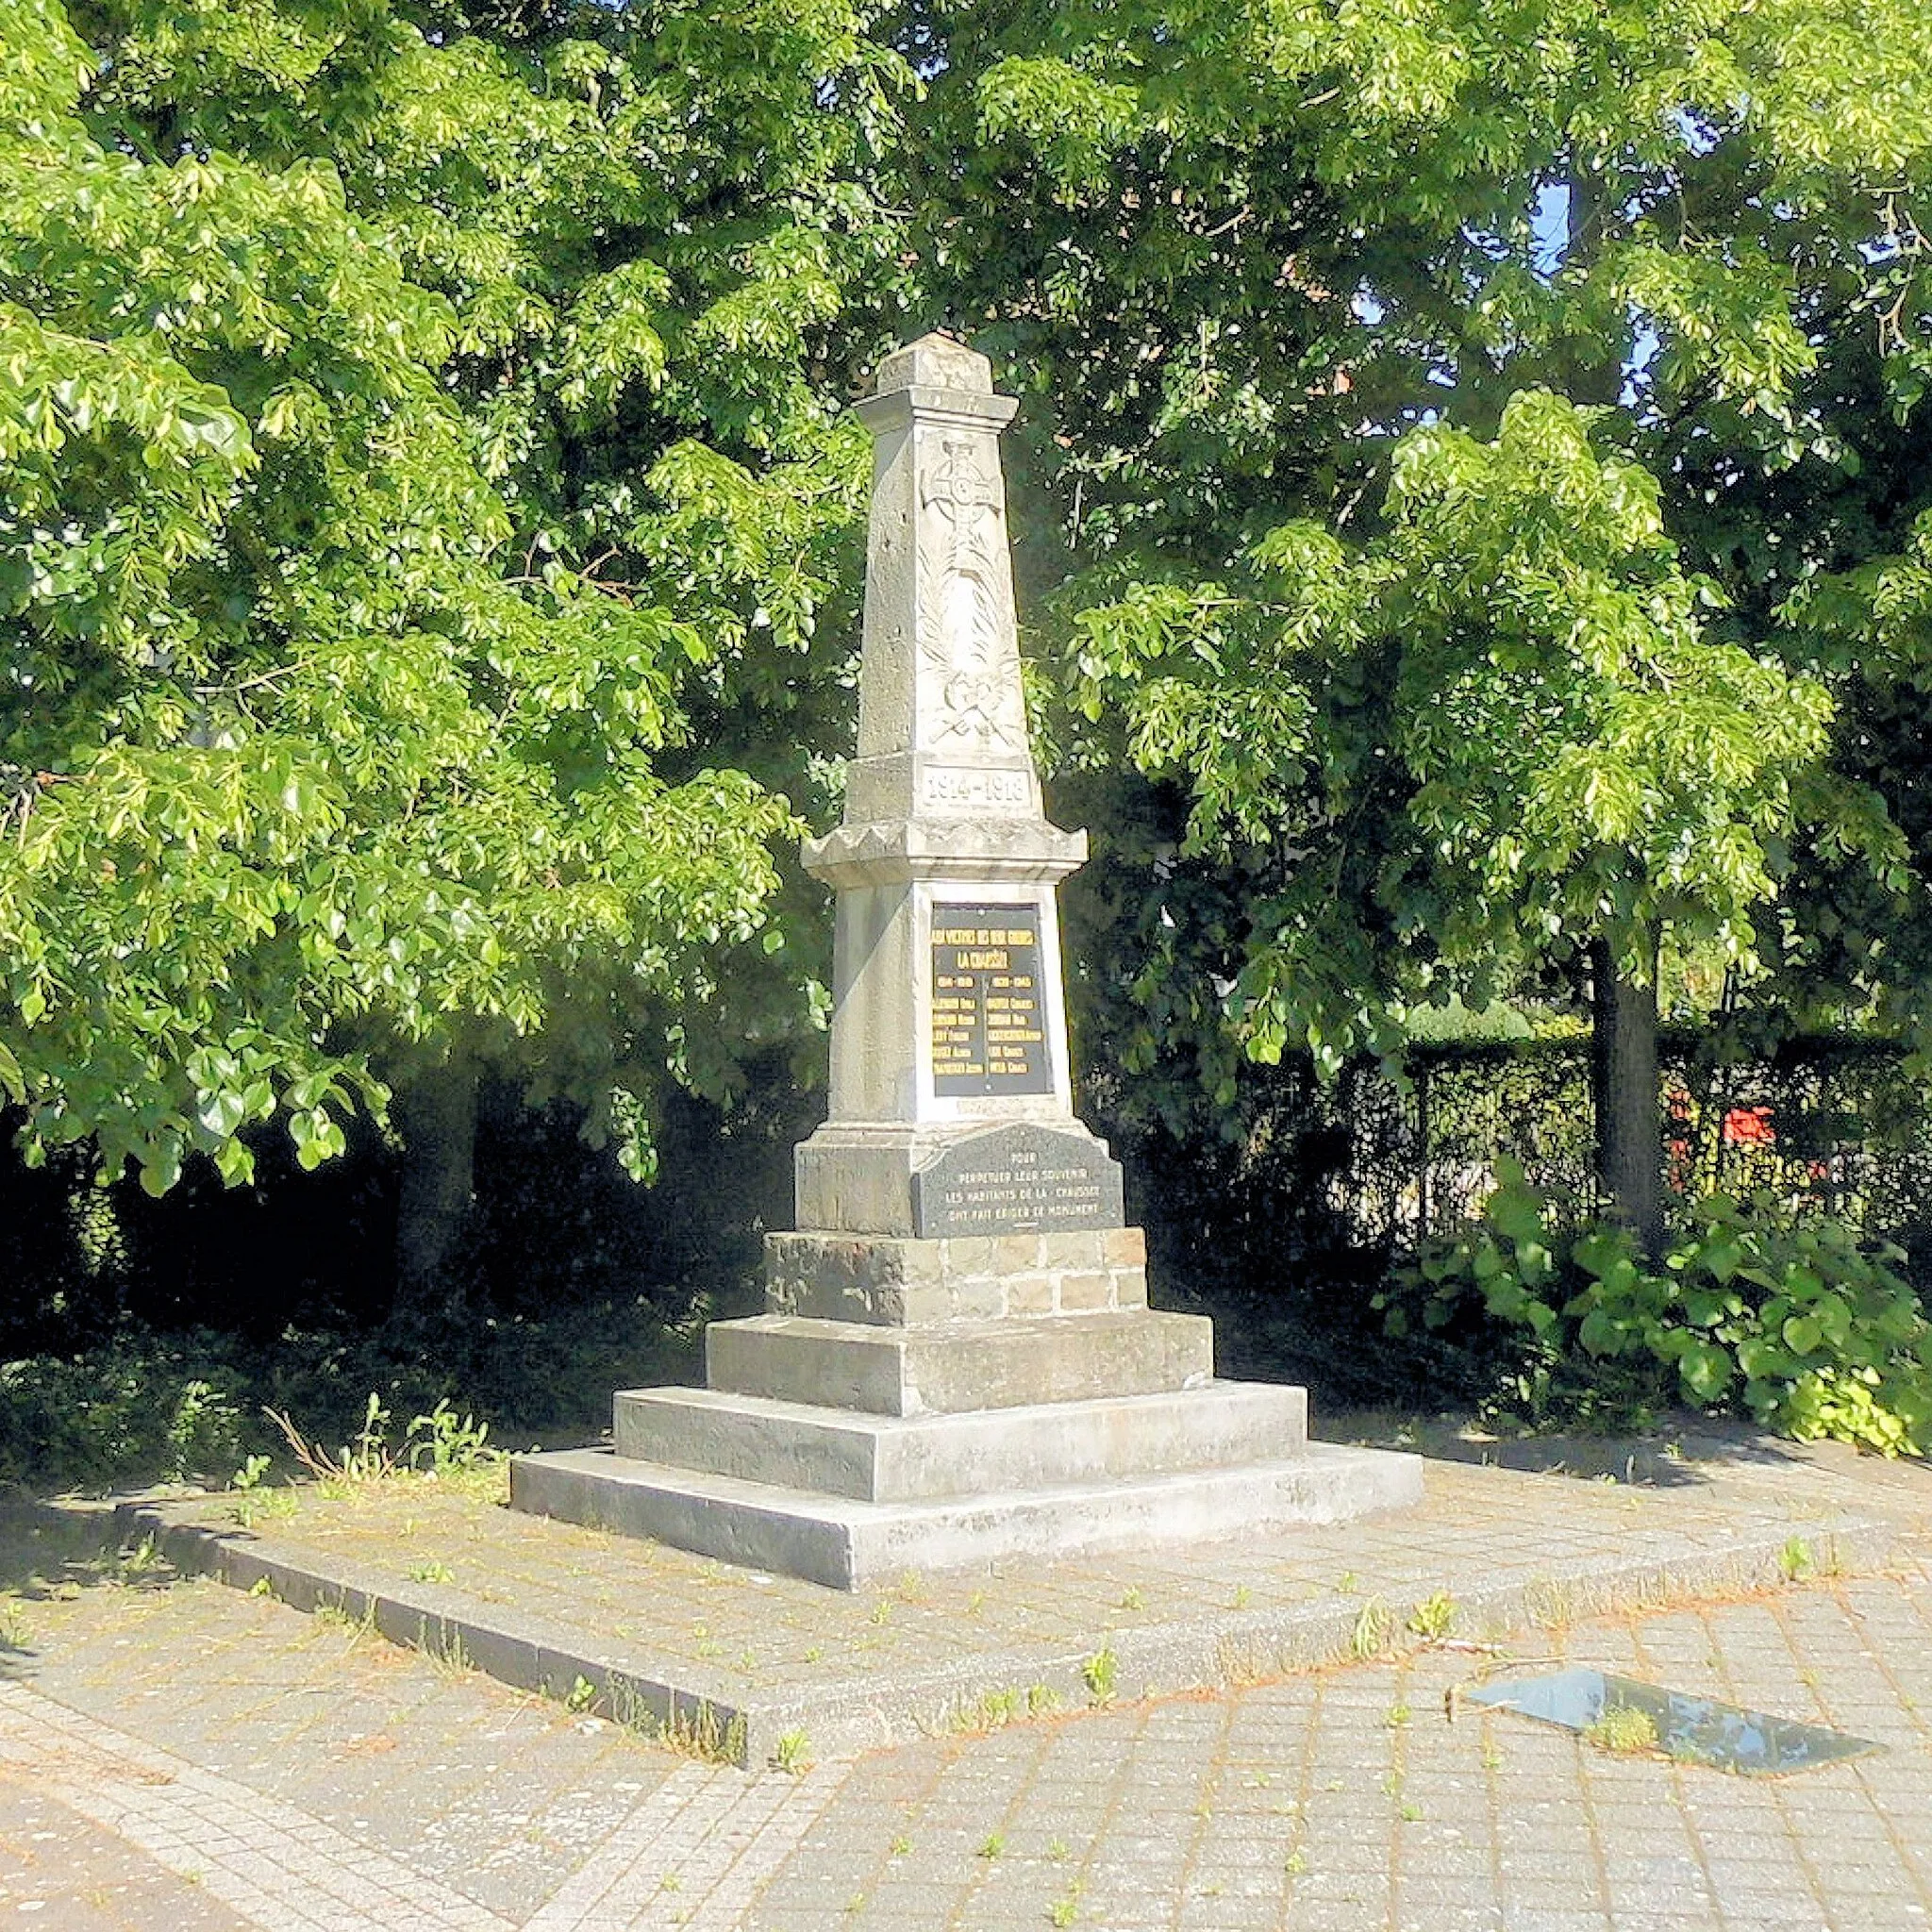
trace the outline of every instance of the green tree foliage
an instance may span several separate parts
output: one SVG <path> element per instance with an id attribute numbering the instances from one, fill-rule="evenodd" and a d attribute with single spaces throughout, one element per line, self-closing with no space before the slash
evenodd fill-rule
<path id="1" fill-rule="evenodd" d="M 244 1129 L 279 1111 L 314 1158 L 337 1145 L 342 1111 L 451 1054 L 619 1110 L 663 1074 L 721 1090 L 743 1053 L 805 1024 L 817 955 L 790 940 L 773 840 L 831 806 L 826 759 L 843 748 L 867 446 L 839 404 L 883 339 L 948 317 L 1033 392 L 1019 444 L 1023 579 L 1063 700 L 1041 713 L 1107 851 L 1076 890 L 1124 963 L 1093 1010 L 1130 1069 L 1199 1071 L 1224 1096 L 1235 1052 L 1395 1046 L 1415 1004 L 1457 989 L 1569 991 L 1592 942 L 1640 975 L 1659 935 L 1749 971 L 1801 962 L 1840 1000 L 1903 1022 L 1932 968 L 1919 880 L 1932 817 L 1904 728 L 1921 687 L 1924 257 L 1932 23 L 1904 0 L 1766 0 L 1740 7 L 1402 0 L 912 5 L 878 21 L 853 0 L 441 6 L 424 0 L 0 0 L 0 320 L 9 381 L 0 406 L 0 1079 L 30 1100 L 29 1144 L 89 1135 L 162 1187 L 195 1147 L 246 1173 Z"/>
<path id="2" fill-rule="evenodd" d="M 1927 368 L 1913 208 L 1932 128 L 1919 84 L 1932 34 L 1919 8 L 1805 0 L 1742 8 L 1550 0 L 1505 14 L 1469 0 L 1374 0 L 1350 7 L 1142 3 L 1094 8 L 941 7 L 932 17 L 945 69 L 923 119 L 921 147 L 961 157 L 925 176 L 935 252 L 951 265 L 961 320 L 991 313 L 1060 422 L 1059 466 L 1086 480 L 1079 529 L 1091 547 L 1205 539 L 1297 494 L 1345 504 L 1403 424 L 1438 409 L 1488 435 L 1512 392 L 1540 384 L 1585 402 L 1624 398 L 1653 469 L 1703 448 L 1698 482 L 1723 479 L 1738 459 L 1840 461 L 1857 424 L 1818 420 L 1868 375 L 1870 342 L 1885 353 L 1897 401 L 1915 404 Z"/>
<path id="3" fill-rule="evenodd" d="M 1800 1024 L 1829 1024 L 1847 1011 L 1906 1042 L 1917 1068 L 1932 1065 L 1932 763 L 1927 759 L 1925 722 L 1932 706 L 1932 513 L 1921 510 L 1901 549 L 1809 580 L 1786 603 L 1783 614 L 1822 662 L 1833 667 L 1842 709 L 1833 755 L 1840 770 L 1879 797 L 1905 841 L 1907 857 L 1904 885 L 1894 889 L 1860 869 L 1834 865 L 1829 854 L 1802 853 L 1795 873 L 1789 944 L 1774 991 Z M 1907 505 L 1924 499 L 1922 458 L 1890 484 Z"/>
<path id="4" fill-rule="evenodd" d="M 1749 975 L 1833 954 L 1838 1012 L 1924 1009 L 1925 897 L 1906 868 L 1923 760 L 1873 755 L 1874 717 L 1904 715 L 1896 652 L 1876 650 L 1872 613 L 1908 629 L 1911 520 L 1929 501 L 1921 398 L 1932 358 L 1922 221 L 1932 155 L 1932 20 L 1906 1 L 1796 0 L 1742 8 L 1382 0 L 1344 8 L 1148 1 L 1107 8 L 937 8 L 925 143 L 960 158 L 919 177 L 958 316 L 1008 351 L 1041 397 L 1030 477 L 1063 512 L 1062 551 L 1035 558 L 1041 654 L 1069 667 L 1063 755 L 1101 774 L 1134 765 L 1161 782 L 1085 791 L 1111 858 L 1084 888 L 1129 962 L 1096 1005 L 1127 1060 L 1231 1091 L 1230 1046 L 1398 1047 L 1410 1004 L 1451 989 L 1574 994 L 1592 938 L 1607 970 L 1645 978 L 1659 937 Z M 1824 947 L 1804 922 L 1820 883 L 1852 938 Z M 1797 622 L 1817 579 L 1837 592 Z"/>
<path id="5" fill-rule="evenodd" d="M 1544 391 L 1514 397 L 1492 442 L 1439 425 L 1414 430 L 1395 447 L 1382 534 L 1355 553 L 1310 523 L 1283 525 L 1252 546 L 1240 585 L 1151 586 L 1078 618 L 1074 694 L 1091 720 L 1113 710 L 1142 770 L 1183 774 L 1193 792 L 1187 847 L 1209 852 L 1285 841 L 1294 847 L 1264 891 L 1250 885 L 1251 955 L 1232 997 L 1253 1057 L 1273 1061 L 1291 1042 L 1333 1064 L 1400 1034 L 1403 1006 L 1462 993 L 1479 1003 L 1601 938 L 1630 974 L 1647 974 L 1659 930 L 1737 959 L 1756 958 L 1757 909 L 1774 894 L 1774 858 L 1802 821 L 1890 857 L 1897 839 L 1865 796 L 1834 784 L 1824 767 L 1831 702 L 1822 683 L 1717 632 L 1718 587 L 1686 574 L 1662 524 L 1655 480 L 1633 461 L 1592 450 L 1583 411 Z"/>
<path id="6" fill-rule="evenodd" d="M 489 18 L 369 0 L 60 4 L 0 0 L 0 1079 L 27 1104 L 27 1149 L 94 1136 L 108 1172 L 131 1158 L 156 1191 L 198 1149 L 245 1177 L 248 1128 L 279 1115 L 308 1165 L 341 1147 L 342 1114 L 450 1051 L 506 1064 L 629 1128 L 633 1159 L 648 1158 L 636 1092 L 665 1074 L 718 1085 L 744 1044 L 800 1024 L 811 954 L 786 964 L 773 849 L 810 797 L 813 694 L 838 691 L 836 660 L 791 684 L 822 612 L 850 582 L 865 450 L 835 406 L 846 380 L 826 331 L 885 245 L 858 168 L 888 125 L 901 71 L 841 5 Z"/>

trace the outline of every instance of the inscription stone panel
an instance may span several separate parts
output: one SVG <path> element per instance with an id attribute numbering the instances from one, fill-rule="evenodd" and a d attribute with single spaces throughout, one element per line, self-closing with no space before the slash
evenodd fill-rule
<path id="1" fill-rule="evenodd" d="M 1046 991 L 1041 982 L 1040 915 L 1037 906 L 934 904 L 931 932 L 931 1056 L 936 1095 L 1049 1094 L 1054 1089 L 1046 1032 Z"/>
<path id="2" fill-rule="evenodd" d="M 913 1228 L 917 1238 L 944 1238 L 1120 1227 L 1124 1222 L 1121 1168 L 1094 1142 L 1030 1123 L 1018 1123 L 959 1141 L 932 1165 L 913 1176 Z"/>

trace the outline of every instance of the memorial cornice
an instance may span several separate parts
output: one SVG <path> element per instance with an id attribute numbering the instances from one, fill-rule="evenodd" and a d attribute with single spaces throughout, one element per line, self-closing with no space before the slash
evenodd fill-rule
<path id="1" fill-rule="evenodd" d="M 835 887 L 887 883 L 913 878 L 1037 881 L 1056 881 L 1082 866 L 1089 853 L 1086 831 L 1066 832 L 1045 821 L 991 818 L 946 820 L 921 818 L 843 825 L 804 843 L 801 854 L 805 871 Z"/>
<path id="2" fill-rule="evenodd" d="M 913 384 L 858 401 L 850 407 L 874 434 L 902 426 L 917 416 L 921 421 L 942 424 L 952 422 L 965 427 L 1003 429 L 1017 413 L 1018 400 L 1002 394 L 928 384 Z"/>

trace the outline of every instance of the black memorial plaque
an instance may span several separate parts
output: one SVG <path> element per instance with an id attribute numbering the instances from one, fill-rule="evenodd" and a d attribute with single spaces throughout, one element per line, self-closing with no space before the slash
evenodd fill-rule
<path id="1" fill-rule="evenodd" d="M 943 1238 L 1119 1227 L 1124 1224 L 1122 1171 L 1097 1141 L 1029 1123 L 1018 1123 L 974 1134 L 950 1147 L 936 1162 L 913 1175 L 913 1230 L 917 1238 Z"/>
<path id="2" fill-rule="evenodd" d="M 947 1097 L 978 1097 L 1006 1094 L 1044 1095 L 1054 1091 L 1046 1035 L 1046 994 L 1041 980 L 1040 914 L 1037 906 L 935 904 L 932 908 L 930 1045 L 935 1094 Z"/>

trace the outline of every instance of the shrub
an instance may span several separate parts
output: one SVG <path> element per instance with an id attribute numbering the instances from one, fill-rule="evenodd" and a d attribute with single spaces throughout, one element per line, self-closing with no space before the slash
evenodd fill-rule
<path id="1" fill-rule="evenodd" d="M 1375 1297 L 1391 1335 L 1406 1335 L 1416 1322 L 1438 1332 L 1468 1318 L 1472 1304 L 1518 1344 L 1509 1392 L 1541 1419 L 1624 1420 L 1676 1399 L 1713 1411 L 1740 1412 L 1797 1441 L 1830 1437 L 1890 1455 L 1924 1455 L 1932 1443 L 1932 1327 L 1896 1264 L 1903 1256 L 1828 1219 L 1794 1220 L 1765 1193 L 1741 1202 L 1715 1193 L 1690 1207 L 1690 1232 L 1671 1249 L 1661 1273 L 1646 1268 L 1624 1228 L 1598 1221 L 1566 1234 L 1561 1208 L 1529 1187 L 1517 1164 L 1506 1160 L 1479 1222 L 1456 1238 L 1426 1248 L 1394 1291 Z"/>
<path id="2" fill-rule="evenodd" d="M 493 1469 L 496 1442 L 582 1441 L 608 1424 L 610 1388 L 700 1379 L 703 1305 L 691 1320 L 671 1321 L 650 1297 L 640 1295 L 560 1310 L 545 1318 L 451 1324 L 426 1345 L 419 1330 L 309 1331 L 291 1327 L 267 1343 L 203 1328 L 170 1335 L 129 1321 L 91 1348 L 0 1357 L 0 1479 L 44 1491 L 125 1488 L 163 1478 L 225 1481 L 250 1451 L 279 1451 L 284 1445 L 265 1408 L 294 1417 L 308 1440 L 351 1445 L 368 1425 L 367 1398 L 375 1391 L 385 1417 L 417 1417 L 395 1456 L 448 1476 Z"/>
<path id="3" fill-rule="evenodd" d="M 112 1344 L 77 1357 L 36 1356 L 0 1363 L 0 1478 L 33 1481 L 55 1488 L 99 1487 L 132 1481 L 208 1479 L 233 1469 L 242 1447 L 242 1411 L 220 1372 L 174 1350 Z"/>

